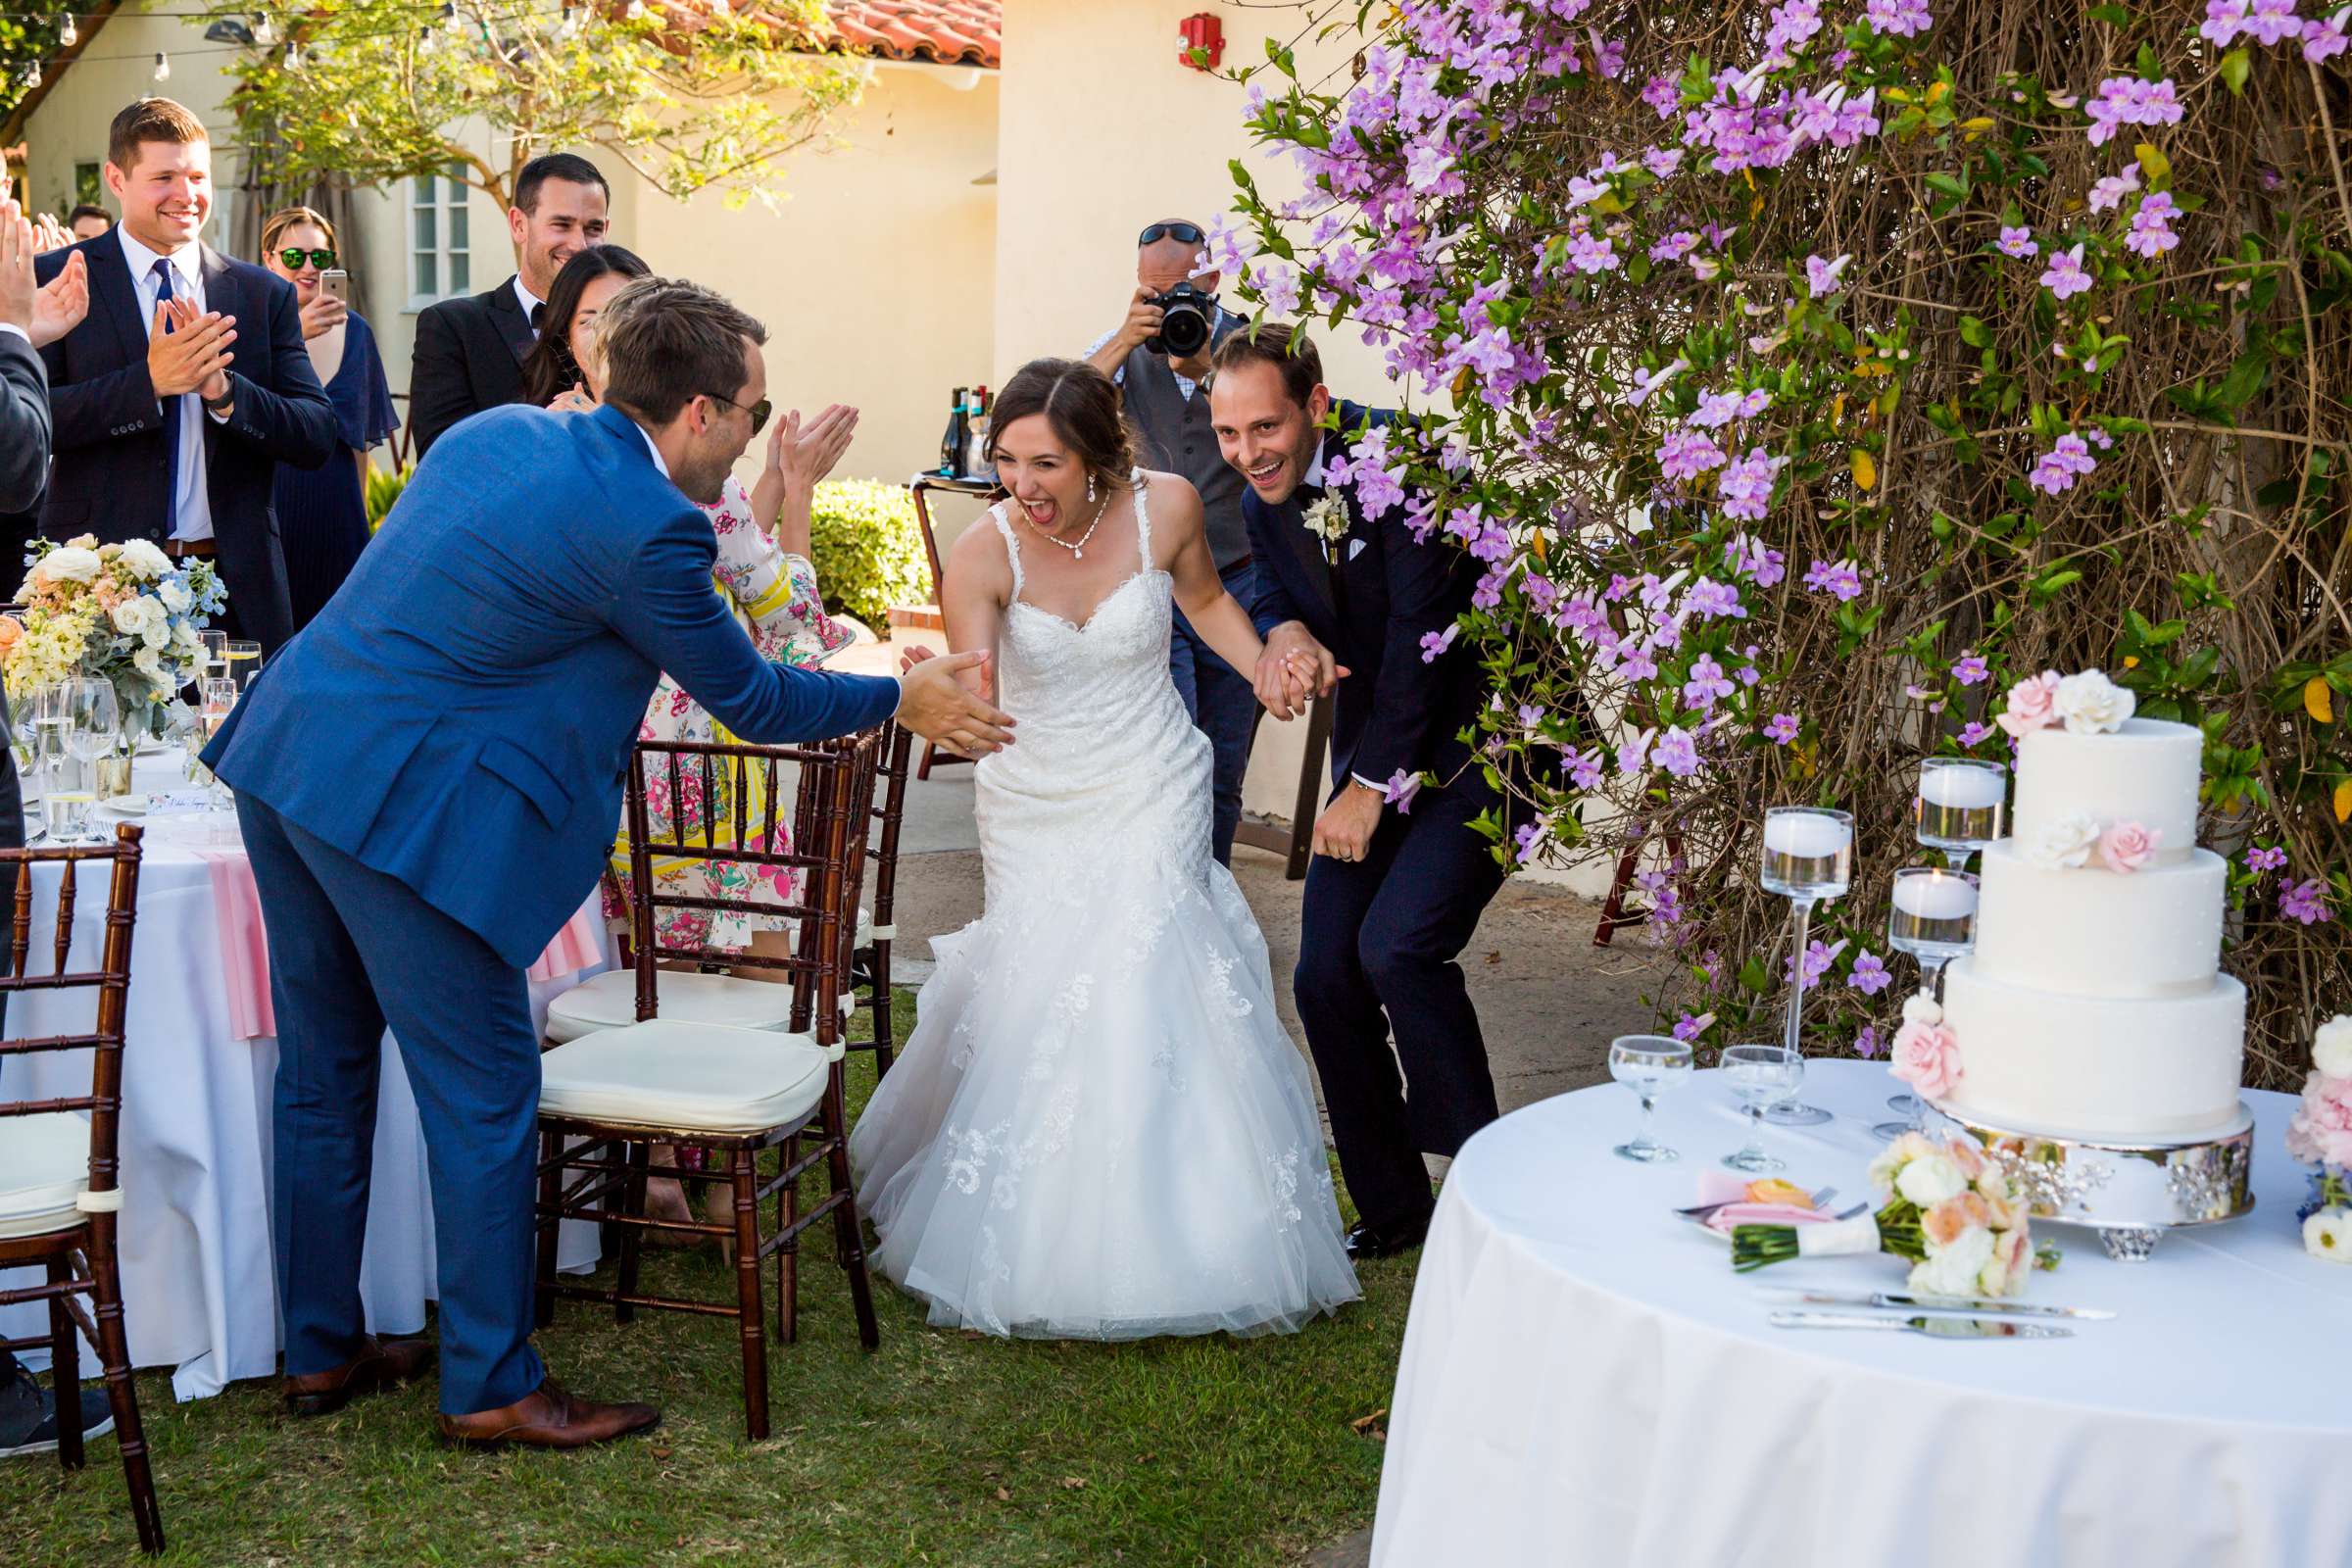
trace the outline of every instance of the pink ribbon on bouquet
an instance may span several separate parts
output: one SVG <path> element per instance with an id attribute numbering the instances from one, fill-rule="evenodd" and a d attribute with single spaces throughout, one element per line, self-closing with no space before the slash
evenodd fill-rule
<path id="1" fill-rule="evenodd" d="M 250 860 L 241 849 L 198 849 L 194 851 L 207 864 L 213 892 L 225 993 L 234 1035 L 242 1040 L 276 1036 L 266 930 Z M 561 978 L 602 961 L 606 954 L 600 898 L 593 896 L 559 932 L 527 973 L 533 982 Z"/>

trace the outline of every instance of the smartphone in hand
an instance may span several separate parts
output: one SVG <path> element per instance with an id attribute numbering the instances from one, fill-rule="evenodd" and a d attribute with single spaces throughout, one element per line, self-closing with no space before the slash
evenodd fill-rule
<path id="1" fill-rule="evenodd" d="M 348 309 L 350 300 L 350 276 L 347 270 L 338 268 L 325 270 L 320 275 L 320 288 L 323 293 L 336 299 Z"/>

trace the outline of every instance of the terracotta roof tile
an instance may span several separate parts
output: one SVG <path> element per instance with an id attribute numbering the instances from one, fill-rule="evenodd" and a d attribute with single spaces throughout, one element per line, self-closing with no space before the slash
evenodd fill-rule
<path id="1" fill-rule="evenodd" d="M 992 69 L 1001 66 L 1001 6 L 998 0 L 827 0 L 831 20 L 845 41 L 856 51 L 897 60 L 974 65 Z"/>

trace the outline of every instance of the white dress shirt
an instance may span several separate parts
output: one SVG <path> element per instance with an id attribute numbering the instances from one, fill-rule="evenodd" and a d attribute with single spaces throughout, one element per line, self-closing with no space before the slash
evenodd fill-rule
<path id="1" fill-rule="evenodd" d="M 23 327 L 11 322 L 0 322 L 0 332 L 15 336 L 24 341 L 29 345 L 30 341 L 28 332 Z"/>
<path id="2" fill-rule="evenodd" d="M 172 400 L 176 410 L 158 405 L 165 417 L 178 416 L 177 469 L 173 492 L 172 540 L 194 542 L 214 539 L 215 532 L 210 509 L 203 421 L 206 416 L 201 397 L 192 391 Z M 173 276 L 172 295 L 192 301 L 199 312 L 205 309 L 200 246 L 194 241 L 167 258 L 134 239 L 126 226 L 118 224 L 114 231 L 119 237 L 139 304 L 141 323 L 151 337 L 161 289 L 154 270 L 157 260 L 169 260 Z M 225 423 L 225 419 L 215 415 L 215 423 Z"/>
<path id="3" fill-rule="evenodd" d="M 539 333 L 534 312 L 544 306 L 544 302 L 530 292 L 517 272 L 513 279 L 512 284 L 514 291 L 521 305 L 525 319 L 532 324 L 534 339 Z"/>

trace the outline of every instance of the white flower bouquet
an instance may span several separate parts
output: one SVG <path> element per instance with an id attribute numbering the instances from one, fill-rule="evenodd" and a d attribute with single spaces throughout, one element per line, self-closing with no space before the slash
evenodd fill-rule
<path id="1" fill-rule="evenodd" d="M 0 617 L 0 657 L 9 690 L 21 696 L 74 676 L 105 678 L 114 685 L 125 739 L 163 733 L 168 704 L 198 668 L 203 653 L 198 633 L 226 601 L 213 564 L 199 559 L 176 564 L 149 540 L 101 545 L 85 534 L 61 544 L 36 538 L 27 552 L 27 574 L 16 596 L 23 608 L 18 615 Z"/>
<path id="2" fill-rule="evenodd" d="M 1882 1204 L 1875 1214 L 1811 1226 L 1740 1225 L 1733 1234 L 1734 1267 L 1741 1273 L 1795 1257 L 1881 1252 L 1911 1261 L 1908 1288 L 1920 1295 L 1997 1298 L 2014 1292 L 2034 1262 L 2030 1248 L 2027 1206 L 2016 1198 L 2001 1167 L 1971 1141 L 1960 1137 L 1940 1144 L 1916 1131 L 1898 1137 L 1869 1167 L 1869 1180 Z"/>

